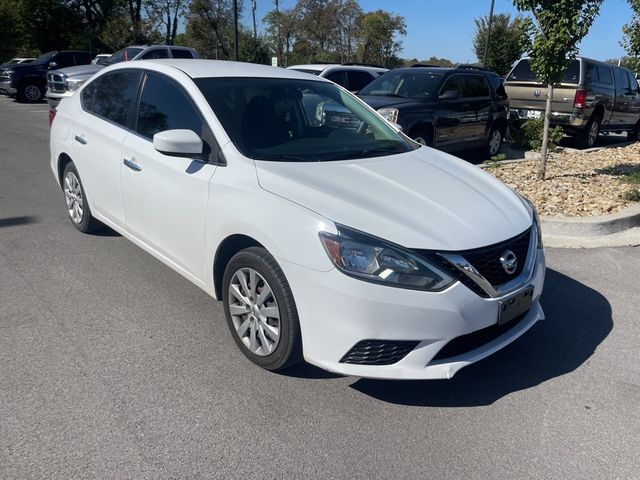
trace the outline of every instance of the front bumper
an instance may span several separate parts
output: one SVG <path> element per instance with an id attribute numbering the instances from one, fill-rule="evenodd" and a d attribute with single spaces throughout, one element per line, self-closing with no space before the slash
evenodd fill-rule
<path id="1" fill-rule="evenodd" d="M 0 81 L 0 92 L 12 95 L 16 93 L 16 89 L 12 87 L 12 83 L 11 79 L 3 79 L 1 80 Z"/>
<path id="2" fill-rule="evenodd" d="M 67 91 L 63 93 L 58 93 L 50 91 L 52 90 L 47 90 L 45 97 L 48 104 L 51 107 L 49 108 L 56 109 L 62 99 L 67 98 L 72 96 L 74 92 Z"/>
<path id="3" fill-rule="evenodd" d="M 440 350 L 453 339 L 496 324 L 501 298 L 482 298 L 459 282 L 444 291 L 435 293 L 409 290 L 372 284 L 349 277 L 334 269 L 328 272 L 320 272 L 287 262 L 281 264 L 291 286 L 298 310 L 303 341 L 304 359 L 310 363 L 332 372 L 362 377 L 388 379 L 450 379 L 458 370 L 499 350 L 519 337 L 544 316 L 539 300 L 543 287 L 545 271 L 544 250 L 538 249 L 532 276 L 521 287 L 533 286 L 533 305 L 521 320 L 500 336 L 470 351 L 453 357 L 433 360 Z M 341 362 L 346 353 L 362 340 L 417 341 L 417 345 L 398 362 L 387 365 L 364 365 Z"/>

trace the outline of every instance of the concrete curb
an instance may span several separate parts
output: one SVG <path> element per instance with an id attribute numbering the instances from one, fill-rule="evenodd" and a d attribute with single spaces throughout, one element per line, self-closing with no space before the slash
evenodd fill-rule
<path id="1" fill-rule="evenodd" d="M 554 236 L 581 237 L 591 237 L 611 235 L 617 233 L 640 226 L 640 205 L 633 205 L 616 214 L 596 216 L 597 217 L 557 217 L 541 216 L 542 230 L 544 234 Z"/>

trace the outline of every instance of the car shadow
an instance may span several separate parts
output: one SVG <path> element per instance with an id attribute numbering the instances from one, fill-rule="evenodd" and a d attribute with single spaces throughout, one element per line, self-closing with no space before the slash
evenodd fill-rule
<path id="1" fill-rule="evenodd" d="M 561 273 L 548 269 L 542 303 L 546 318 L 517 340 L 497 353 L 460 371 L 450 380 L 410 381 L 389 381 L 366 379 L 359 379 L 350 386 L 357 391 L 383 401 L 400 405 L 446 407 L 464 407 L 488 405 L 511 393 L 533 387 L 551 379 L 574 371 L 587 361 L 613 328 L 612 309 L 606 298 L 596 291 Z"/>
<path id="2" fill-rule="evenodd" d="M 97 230 L 89 232 L 88 234 L 93 236 L 104 237 L 119 237 L 122 235 L 111 228 L 105 225 L 106 226 L 103 226 Z"/>
<path id="3" fill-rule="evenodd" d="M 280 372 L 281 375 L 289 377 L 309 379 L 327 379 L 344 377 L 342 375 L 336 374 L 319 368 L 305 362 L 300 363 Z"/>

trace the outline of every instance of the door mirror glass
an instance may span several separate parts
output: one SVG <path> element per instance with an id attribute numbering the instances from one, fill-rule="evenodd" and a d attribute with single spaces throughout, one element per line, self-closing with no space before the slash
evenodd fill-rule
<path id="1" fill-rule="evenodd" d="M 202 154 L 203 150 L 203 141 L 196 133 L 191 130 L 185 129 L 175 129 L 173 130 L 167 130 L 156 133 L 153 137 L 153 145 L 156 150 L 164 154 L 178 156 L 189 156 Z"/>
<path id="2" fill-rule="evenodd" d="M 51 62 L 48 64 L 48 68 L 51 69 L 53 69 L 57 67 L 59 65 L 55 62 Z"/>
<path id="3" fill-rule="evenodd" d="M 440 100 L 453 100 L 459 98 L 460 92 L 457 90 L 450 89 L 452 90 L 447 90 L 442 94 L 439 97 Z"/>

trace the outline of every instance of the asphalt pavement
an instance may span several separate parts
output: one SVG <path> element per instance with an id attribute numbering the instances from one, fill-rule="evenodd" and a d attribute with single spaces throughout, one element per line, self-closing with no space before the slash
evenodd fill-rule
<path id="1" fill-rule="evenodd" d="M 239 353 L 225 325 L 222 305 L 115 232 L 83 236 L 69 223 L 61 194 L 49 169 L 47 113 L 46 105 L 21 105 L 0 96 L 0 478 L 5 479 L 281 479 L 640 479 L 640 311 L 639 306 L 640 248 L 547 250 L 549 268 L 542 303 L 548 318 L 501 352 L 467 368 L 448 381 L 396 382 L 339 377 L 306 365 L 284 374 L 268 373 L 251 364 Z"/>

